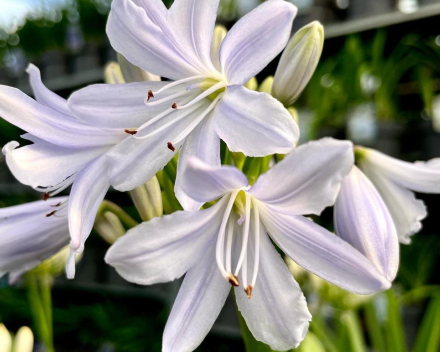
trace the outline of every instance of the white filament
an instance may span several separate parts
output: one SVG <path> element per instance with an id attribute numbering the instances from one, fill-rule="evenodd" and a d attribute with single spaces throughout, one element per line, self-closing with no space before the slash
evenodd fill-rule
<path id="1" fill-rule="evenodd" d="M 243 233 L 242 246 L 239 258 L 235 272 L 235 275 L 237 275 L 243 263 L 247 249 L 248 240 L 249 236 L 250 214 L 250 208 L 251 206 L 250 201 L 250 197 L 249 193 L 245 192 L 245 199 L 246 203 L 245 208 L 245 220 L 244 224 Z"/>
<path id="2" fill-rule="evenodd" d="M 253 208 L 254 221 L 255 241 L 254 262 L 252 279 L 251 284 L 252 287 L 255 287 L 255 285 L 258 273 L 259 267 L 260 244 L 260 226 L 259 211 L 257 206 L 254 201 L 253 203 L 254 207 Z"/>
<path id="3" fill-rule="evenodd" d="M 168 101 L 173 101 L 174 103 L 176 99 L 188 94 L 186 90 L 183 90 L 171 95 L 163 97 L 163 98 L 151 101 L 152 100 L 145 100 L 145 104 L 150 107 L 150 106 L 154 106 L 162 104 Z"/>
<path id="4" fill-rule="evenodd" d="M 207 75 L 196 75 L 198 76 L 194 76 L 182 79 L 181 80 L 173 81 L 160 89 L 157 91 L 153 92 L 154 95 L 159 94 L 175 86 L 188 82 L 195 80 L 203 79 L 207 79 L 211 77 Z"/>
<path id="5" fill-rule="evenodd" d="M 230 273 L 227 272 L 224 267 L 223 262 L 224 252 L 223 254 L 224 247 L 224 243 L 225 231 L 228 219 L 237 195 L 240 190 L 235 190 L 237 191 L 232 192 L 228 203 L 223 216 L 218 235 L 216 246 L 216 261 L 219 268 L 224 278 L 228 280 Z"/>
<path id="6" fill-rule="evenodd" d="M 181 106 L 177 106 L 177 108 L 178 110 L 187 108 L 202 100 L 210 95 L 214 93 L 218 90 L 226 87 L 226 83 L 224 82 L 218 82 L 210 88 L 205 91 L 198 96 L 190 102 L 185 105 Z"/>
<path id="7" fill-rule="evenodd" d="M 232 244 L 234 228 L 234 222 L 232 219 L 229 221 L 228 228 L 226 244 L 226 256 L 225 260 L 226 266 L 226 270 L 229 274 L 230 273 L 232 269 L 231 270 L 232 264 L 231 266 L 232 250 Z"/>

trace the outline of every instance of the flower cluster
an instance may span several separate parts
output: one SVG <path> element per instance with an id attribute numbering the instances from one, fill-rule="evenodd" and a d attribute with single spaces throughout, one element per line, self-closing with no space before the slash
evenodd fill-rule
<path id="1" fill-rule="evenodd" d="M 48 258 L 70 242 L 71 253 L 66 269 L 68 278 L 75 275 L 75 253 L 81 253 L 94 225 L 112 245 L 105 258 L 126 280 L 145 285 L 170 281 L 186 275 L 164 331 L 163 351 L 192 351 L 200 344 L 214 323 L 233 286 L 238 307 L 254 337 L 277 350 L 293 349 L 305 338 L 311 318 L 304 296 L 276 248 L 310 272 L 351 292 L 368 295 L 389 288 L 397 273 L 399 260 L 399 243 L 409 243 L 411 235 L 419 231 L 427 209 L 411 192 L 440 193 L 440 164 L 436 159 L 426 163 L 407 163 L 349 142 L 325 138 L 298 146 L 299 130 L 291 106 L 297 99 L 313 74 L 322 51 L 324 36 L 322 25 L 314 21 L 289 38 L 297 8 L 285 0 L 268 0 L 239 20 L 229 31 L 215 25 L 218 0 L 176 0 L 169 10 L 160 0 L 113 0 L 107 26 L 107 34 L 114 49 L 119 53 L 120 65 L 108 66 L 106 84 L 91 85 L 75 92 L 66 101 L 45 87 L 36 66 L 30 65 L 28 71 L 35 100 L 14 88 L 0 85 L 0 117 L 27 132 L 21 137 L 32 143 L 22 147 L 14 140 L 2 148 L 9 169 L 20 182 L 44 193 L 45 200 L 0 210 L 0 276 L 9 272 L 13 279 Z M 112 213 L 95 218 L 110 186 L 120 191 L 129 191 L 144 222 L 125 233 L 118 218 Z M 156 174 L 178 157 L 174 193 L 183 209 L 162 217 L 162 198 Z M 334 205 L 335 235 L 306 217 L 320 214 L 324 209 Z M 282 52 L 274 78 L 265 79 L 259 90 L 255 77 Z M 258 157 L 266 164 L 251 175 L 242 173 L 244 157 Z M 222 166 L 221 140 L 232 158 Z M 51 198 L 71 186 L 69 197 Z"/>

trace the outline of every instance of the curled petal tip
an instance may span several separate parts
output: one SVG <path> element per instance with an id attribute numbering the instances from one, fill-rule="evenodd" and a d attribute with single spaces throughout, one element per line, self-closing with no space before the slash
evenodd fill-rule
<path id="1" fill-rule="evenodd" d="M 237 276 L 232 274 L 229 274 L 228 280 L 231 285 L 235 287 L 239 287 L 240 285 L 240 283 Z"/>

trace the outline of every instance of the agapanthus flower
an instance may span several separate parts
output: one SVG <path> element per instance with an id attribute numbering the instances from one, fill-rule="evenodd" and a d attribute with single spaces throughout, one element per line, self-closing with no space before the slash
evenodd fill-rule
<path id="1" fill-rule="evenodd" d="M 384 201 L 370 180 L 355 166 L 345 178 L 342 183 L 340 192 L 336 201 L 334 209 L 334 221 L 336 234 L 356 248 L 367 257 L 391 283 L 396 276 L 399 263 L 399 242 L 395 226 L 391 215 Z"/>
<path id="2" fill-rule="evenodd" d="M 106 170 L 105 154 L 118 143 L 128 137 L 124 130 L 91 126 L 79 120 L 72 115 L 64 99 L 47 89 L 42 83 L 40 73 L 37 67 L 30 65 L 28 69 L 31 84 L 36 100 L 32 99 L 17 89 L 0 85 L 0 116 L 7 121 L 28 132 L 23 138 L 34 143 L 17 149 L 19 143 L 15 141 L 8 143 L 3 149 L 9 169 L 20 182 L 46 193 L 46 197 L 55 196 L 73 184 L 68 202 L 68 216 L 72 251 L 79 253 L 83 251 L 84 243 L 91 231 L 97 211 L 110 185 Z M 70 270 L 67 275 L 71 277 L 75 274 Z M 68 266 L 72 269 L 73 265 Z"/>
<path id="3" fill-rule="evenodd" d="M 440 158 L 434 159 L 427 162 L 419 162 L 412 163 L 399 160 L 372 149 L 360 147 L 356 147 L 357 161 L 359 167 L 370 180 L 379 192 L 391 215 L 396 228 L 399 240 L 402 243 L 407 244 L 411 242 L 410 236 L 420 231 L 422 226 L 421 222 L 427 215 L 426 208 L 422 200 L 417 200 L 413 192 L 428 193 L 440 193 Z"/>
<path id="4" fill-rule="evenodd" d="M 194 157 L 189 158 L 187 167 L 182 177 L 185 192 L 199 202 L 208 202 L 219 199 L 212 207 L 197 211 L 180 211 L 142 224 L 132 229 L 112 246 L 105 258 L 126 280 L 140 284 L 152 284 L 174 280 L 187 272 L 166 326 L 163 339 L 163 351 L 192 351 L 200 344 L 214 323 L 229 293 L 232 284 L 235 288 L 235 294 L 238 307 L 254 337 L 277 350 L 286 350 L 296 347 L 305 336 L 311 317 L 301 290 L 272 244 L 271 240 L 289 257 L 306 269 L 339 286 L 356 293 L 369 294 L 389 287 L 390 283 L 365 256 L 341 239 L 302 215 L 307 214 L 319 214 L 324 208 L 333 204 L 338 193 L 342 179 L 348 174 L 353 165 L 352 143 L 323 139 L 299 147 L 259 178 L 253 186 L 249 186 L 246 176 L 237 169 L 229 166 L 212 166 Z"/>
<path id="5" fill-rule="evenodd" d="M 298 10 L 293 5 L 281 0 L 269 0 L 239 20 L 226 35 L 219 50 L 212 50 L 213 34 L 219 0 L 175 0 L 169 11 L 160 0 L 113 0 L 107 26 L 107 33 L 113 48 L 135 65 L 149 72 L 172 80 L 167 82 L 117 85 L 97 85 L 88 87 L 72 95 L 70 99 L 70 107 L 77 117 L 91 124 L 122 128 L 131 127 L 133 135 L 108 154 L 110 183 L 117 189 L 123 191 L 130 190 L 151 179 L 174 155 L 181 148 L 175 189 L 176 195 L 185 209 L 197 209 L 200 205 L 185 194 L 181 178 L 188 157 L 193 155 L 212 165 L 220 165 L 220 139 L 224 140 L 231 151 L 239 151 L 249 156 L 263 156 L 275 153 L 287 153 L 294 147 L 299 135 L 298 127 L 282 104 L 268 94 L 251 91 L 243 86 L 282 51 L 290 37 L 292 22 Z M 217 39 L 213 42 L 218 47 Z"/>
<path id="6" fill-rule="evenodd" d="M 67 205 L 68 197 L 56 197 L 46 201 L 38 201 L 10 207 L 0 208 L 0 277 L 9 273 L 9 278 L 12 282 L 25 272 L 32 269 L 68 245 L 70 239 L 68 226 L 67 213 Z"/>

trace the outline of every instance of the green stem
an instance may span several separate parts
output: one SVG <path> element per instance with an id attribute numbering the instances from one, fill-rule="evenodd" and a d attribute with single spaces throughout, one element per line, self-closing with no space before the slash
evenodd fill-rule
<path id="1" fill-rule="evenodd" d="M 107 200 L 104 200 L 101 204 L 99 211 L 99 213 L 104 213 L 105 211 L 109 211 L 117 215 L 123 224 L 130 228 L 132 228 L 138 225 L 138 222 L 136 221 L 120 207 L 114 203 Z"/>

